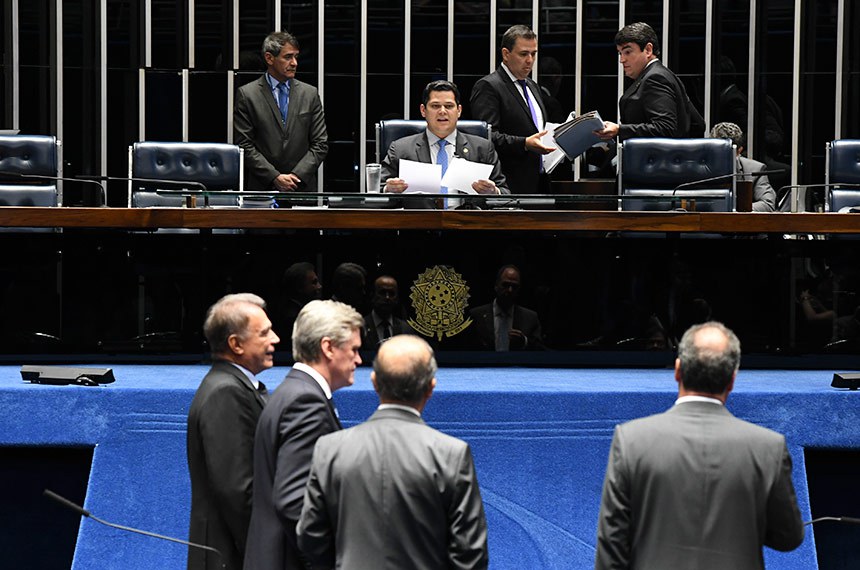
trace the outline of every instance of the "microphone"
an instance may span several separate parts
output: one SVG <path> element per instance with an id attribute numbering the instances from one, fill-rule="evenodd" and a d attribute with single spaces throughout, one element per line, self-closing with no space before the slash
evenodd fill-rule
<path id="1" fill-rule="evenodd" d="M 151 183 L 162 184 L 183 185 L 192 187 L 202 191 L 207 191 L 208 189 L 204 184 L 198 181 L 186 180 L 161 179 L 151 178 L 137 178 L 133 177 L 129 178 L 124 177 L 104 176 L 82 176 L 81 179 L 119 181 L 125 181 Z"/>
<path id="2" fill-rule="evenodd" d="M 757 178 L 773 174 L 780 174 L 787 171 L 784 169 L 777 169 L 773 170 L 763 170 L 761 171 L 748 173 L 744 172 L 739 172 L 713 177 L 703 179 L 695 181 L 682 183 L 673 189 L 673 193 L 678 190 L 704 183 L 730 179 L 737 177 L 748 177 Z"/>
<path id="3" fill-rule="evenodd" d="M 830 517 L 826 516 L 810 520 L 811 521 L 804 522 L 804 526 L 812 525 L 812 524 L 825 521 L 831 521 L 850 524 L 860 524 L 860 518 L 848 517 Z"/>
<path id="4" fill-rule="evenodd" d="M 90 518 L 95 521 L 106 526 L 120 530 L 127 531 L 184 545 L 209 551 L 215 553 L 221 562 L 221 567 L 225 568 L 224 558 L 221 552 L 215 548 L 208 546 L 138 529 L 109 522 L 98 518 L 82 507 L 48 489 L 44 489 L 43 495 L 48 498 L 71 510 L 84 517 Z"/>
<path id="5" fill-rule="evenodd" d="M 21 173 L 15 172 L 3 172 L 2 175 L 4 177 L 8 176 L 26 179 L 62 181 L 67 182 L 79 182 L 97 185 L 101 191 L 102 204 L 106 204 L 106 191 L 103 185 L 96 180 L 80 177 L 73 178 L 43 175 Z"/>
<path id="6" fill-rule="evenodd" d="M 786 190 L 797 189 L 802 190 L 818 188 L 829 188 L 842 186 L 851 187 L 856 185 L 841 183 L 819 183 L 817 184 L 793 185 L 787 185 L 780 187 L 777 191 L 777 195 L 782 194 L 782 197 L 777 206 L 777 210 L 781 211 L 785 211 L 785 204 L 791 193 L 789 192 L 782 193 Z"/>

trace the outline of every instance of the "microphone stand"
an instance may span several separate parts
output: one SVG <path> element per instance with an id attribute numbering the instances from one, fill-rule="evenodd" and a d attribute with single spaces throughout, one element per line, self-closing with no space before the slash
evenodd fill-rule
<path id="1" fill-rule="evenodd" d="M 223 569 L 225 568 L 224 557 L 220 551 L 212 547 L 175 538 L 114 523 L 108 522 L 93 515 L 87 510 L 80 506 L 48 489 L 44 489 L 43 495 L 80 515 L 91 519 L 103 525 L 120 530 L 139 534 L 209 551 L 217 555 Z"/>

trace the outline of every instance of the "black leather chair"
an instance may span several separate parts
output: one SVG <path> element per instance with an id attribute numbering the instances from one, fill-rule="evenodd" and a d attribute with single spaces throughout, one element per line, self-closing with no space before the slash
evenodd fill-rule
<path id="1" fill-rule="evenodd" d="M 735 176 L 736 162 L 734 145 L 728 139 L 688 139 L 638 138 L 625 141 L 619 153 L 619 209 L 633 211 L 666 210 L 684 207 L 698 211 L 711 211 L 724 212 L 735 211 Z M 720 180 L 679 188 L 680 185 L 723 176 Z"/>
<path id="2" fill-rule="evenodd" d="M 62 205 L 62 195 L 57 180 L 35 178 L 39 176 L 54 177 L 61 177 L 61 144 L 54 136 L 38 135 L 0 135 L 0 206 L 32 206 L 53 207 Z"/>
<path id="3" fill-rule="evenodd" d="M 845 139 L 829 142 L 826 146 L 826 181 L 828 185 L 825 189 L 825 211 L 839 212 L 841 211 L 860 210 L 860 140 Z M 831 187 L 831 183 L 838 186 Z"/>
<path id="4" fill-rule="evenodd" d="M 384 120 L 376 124 L 376 162 L 381 162 L 383 156 L 388 150 L 392 142 L 401 138 L 422 132 L 426 128 L 427 124 L 425 120 Z M 457 124 L 457 129 L 465 133 L 489 139 L 491 134 L 491 126 L 484 121 L 470 120 L 460 120 Z"/>
<path id="5" fill-rule="evenodd" d="M 211 192 L 222 190 L 239 191 L 243 190 L 243 150 L 235 145 L 215 143 L 166 142 L 138 142 L 129 147 L 129 179 L 155 180 L 163 182 L 130 181 L 128 187 L 128 207 L 182 207 L 185 203 L 185 196 L 178 194 L 163 194 L 160 190 L 206 191 Z M 225 195 L 209 194 L 208 203 L 213 206 L 241 206 L 240 196 L 233 194 Z M 201 196 L 197 198 L 199 206 L 206 200 Z"/>

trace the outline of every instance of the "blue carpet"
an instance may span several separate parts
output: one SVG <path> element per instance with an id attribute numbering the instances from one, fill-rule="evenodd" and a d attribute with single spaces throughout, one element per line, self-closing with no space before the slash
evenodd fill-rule
<path id="1" fill-rule="evenodd" d="M 670 370 L 486 369 L 440 369 L 438 387 L 424 414 L 428 424 L 471 443 L 488 516 L 492 570 L 592 568 L 601 485 L 614 424 L 671 407 L 677 389 Z M 85 506 L 102 519 L 163 534 L 186 537 L 190 497 L 185 450 L 185 419 L 194 391 L 208 368 L 204 366 L 113 366 L 117 382 L 105 387 L 46 386 L 23 383 L 18 367 L 0 367 L 0 446 L 96 445 Z M 830 389 L 831 371 L 741 371 L 728 406 L 735 415 L 781 432 L 787 436 L 794 463 L 794 479 L 804 519 L 810 519 L 803 447 L 860 448 L 860 394 Z M 185 547 L 113 530 L 86 518 L 81 525 L 73 568 L 77 570 L 110 569 L 183 569 L 186 555 Z M 336 392 L 335 399 L 346 426 L 366 420 L 377 404 L 366 366 L 356 373 L 356 386 Z M 811 530 L 800 548 L 788 554 L 766 550 L 765 558 L 768 568 L 806 570 L 817 567 Z M 262 378 L 272 390 L 288 371 L 283 367 L 264 372 Z M 58 507 L 44 500 L 34 504 L 50 513 Z"/>

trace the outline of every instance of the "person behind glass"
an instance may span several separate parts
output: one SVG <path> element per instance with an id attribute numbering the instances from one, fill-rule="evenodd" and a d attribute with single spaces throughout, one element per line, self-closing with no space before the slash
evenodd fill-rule
<path id="1" fill-rule="evenodd" d="M 272 394 L 258 422 L 254 444 L 254 486 L 252 515 L 248 530 L 244 570 L 303 570 L 305 566 L 295 543 L 295 526 L 299 518 L 314 445 L 320 436 L 342 429 L 331 397 L 334 391 L 353 384 L 355 368 L 362 363 L 359 353 L 361 344 L 360 333 L 364 324 L 362 317 L 352 308 L 342 303 L 316 300 L 306 304 L 297 317 L 293 333 L 292 350 L 296 362 L 281 384 Z"/>
<path id="2" fill-rule="evenodd" d="M 546 134 L 544 127 L 547 114 L 540 88 L 530 77 L 537 55 L 537 36 L 528 26 L 516 25 L 509 28 L 503 35 L 501 41 L 502 62 L 496 71 L 478 80 L 472 90 L 470 101 L 473 116 L 492 125 L 492 139 L 500 158 L 502 169 L 512 192 L 517 194 L 538 193 L 549 193 L 549 180 L 543 168 L 542 156 L 556 149 L 542 144 L 540 138 Z"/>
<path id="3" fill-rule="evenodd" d="M 764 569 L 762 545 L 786 552 L 801 545 L 805 533 L 792 481 L 792 462 L 783 435 L 734 417 L 724 406 L 733 388 L 741 356 L 740 342 L 733 332 L 720 323 L 712 321 L 689 328 L 680 340 L 674 375 L 679 389 L 675 406 L 663 413 L 627 422 L 615 427 L 603 489 L 598 528 L 595 569 L 669 568 L 695 568 L 701 570 Z"/>
<path id="4" fill-rule="evenodd" d="M 279 341 L 265 312 L 265 302 L 257 295 L 243 293 L 224 296 L 209 308 L 203 328 L 214 362 L 197 390 L 190 406 L 187 425 L 187 457 L 191 482 L 191 507 L 189 541 L 216 548 L 224 557 L 196 548 L 189 548 L 187 563 L 188 570 L 221 570 L 240 570 L 245 552 L 247 530 L 251 520 L 254 436 L 257 422 L 266 402 L 266 386 L 257 380 L 256 375 L 273 366 L 274 347 Z"/>
<path id="5" fill-rule="evenodd" d="M 769 181 L 768 176 L 751 177 L 752 173 L 768 170 L 765 164 L 741 155 L 744 150 L 746 139 L 744 133 L 738 125 L 728 122 L 722 122 L 714 125 L 710 133 L 711 138 L 721 138 L 730 139 L 736 147 L 737 159 L 737 173 L 745 175 L 739 179 L 754 182 L 752 204 L 752 212 L 774 212 L 776 204 L 776 194 Z"/>
<path id="6" fill-rule="evenodd" d="M 510 194 L 492 143 L 486 139 L 458 131 L 457 123 L 462 111 L 459 90 L 454 83 L 443 80 L 430 82 L 425 88 L 420 110 L 427 123 L 426 131 L 399 139 L 393 142 L 382 160 L 382 174 L 381 179 L 384 184 L 384 192 L 403 193 L 408 187 L 408 183 L 398 176 L 400 159 L 442 165 L 443 173 L 454 157 L 480 163 L 494 165 L 489 179 L 475 180 L 470 186 L 479 194 Z"/>
<path id="7" fill-rule="evenodd" d="M 262 52 L 268 70 L 262 77 L 238 89 L 234 109 L 234 141 L 244 149 L 245 185 L 247 190 L 306 191 L 315 191 L 317 171 L 327 154 L 328 146 L 324 113 L 317 89 L 295 78 L 299 53 L 298 39 L 286 32 L 274 32 L 265 37 Z"/>
<path id="8" fill-rule="evenodd" d="M 619 100 L 620 124 L 608 121 L 604 121 L 604 128 L 595 132 L 603 141 L 615 138 L 621 141 L 636 137 L 660 137 L 675 138 L 702 137 L 704 133 L 704 120 L 689 99 L 685 87 L 674 73 L 664 66 L 660 60 L 660 47 L 656 33 L 648 24 L 640 22 L 627 25 L 616 33 L 615 42 L 625 76 L 632 80 Z"/>
<path id="9" fill-rule="evenodd" d="M 345 262 L 338 265 L 335 269 L 332 276 L 331 287 L 332 292 L 331 297 L 332 300 L 341 302 L 351 306 L 361 313 L 366 307 L 366 294 L 367 271 L 361 265 L 351 262 Z"/>
<path id="10" fill-rule="evenodd" d="M 367 421 L 357 426 L 319 438 L 315 449 L 297 533 L 298 546 L 317 568 L 364 569 L 441 569 L 482 570 L 489 566 L 486 519 L 473 459 L 468 443 L 430 428 L 420 417 L 436 385 L 436 364 L 432 349 L 422 338 L 410 335 L 398 335 L 382 344 L 375 360 L 371 378 L 381 404 Z"/>
<path id="11" fill-rule="evenodd" d="M 509 351 L 514 350 L 544 350 L 541 325 L 537 313 L 516 303 L 521 287 L 521 273 L 515 265 L 505 265 L 499 269 L 494 283 L 495 297 L 494 302 L 471 309 L 469 315 L 473 321 L 472 328 L 476 346 L 481 350 Z"/>
<path id="12" fill-rule="evenodd" d="M 374 291 L 371 301 L 372 309 L 370 313 L 364 317 L 366 325 L 365 347 L 374 351 L 380 343 L 395 335 L 402 334 L 416 334 L 413 328 L 403 319 L 396 315 L 399 309 L 399 288 L 396 279 L 388 275 L 383 275 L 374 280 Z"/>
<path id="13" fill-rule="evenodd" d="M 273 318 L 278 330 L 285 334 L 285 343 L 291 347 L 292 328 L 299 312 L 308 302 L 321 298 L 322 286 L 313 264 L 306 262 L 298 262 L 289 266 L 285 271 L 283 277 L 283 287 L 282 300 L 278 309 Z"/>

